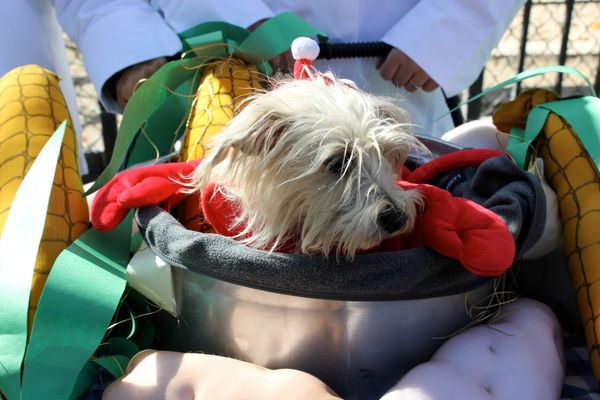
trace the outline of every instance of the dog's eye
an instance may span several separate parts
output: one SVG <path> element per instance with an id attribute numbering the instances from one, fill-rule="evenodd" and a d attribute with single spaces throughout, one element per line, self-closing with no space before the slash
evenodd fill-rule
<path id="1" fill-rule="evenodd" d="M 333 157 L 329 157 L 324 163 L 324 166 L 326 170 L 330 172 L 338 175 L 342 173 L 344 166 L 344 157 L 342 156 L 331 156 Z"/>
<path id="2" fill-rule="evenodd" d="M 332 156 L 325 160 L 324 166 L 327 171 L 337 175 L 342 175 L 348 166 L 346 165 L 351 161 L 344 155 L 336 155 Z"/>

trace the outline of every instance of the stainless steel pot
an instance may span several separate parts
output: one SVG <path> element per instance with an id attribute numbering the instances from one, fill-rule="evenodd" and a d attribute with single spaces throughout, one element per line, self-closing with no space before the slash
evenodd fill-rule
<path id="1" fill-rule="evenodd" d="M 271 368 L 295 368 L 315 375 L 346 399 L 377 399 L 400 379 L 409 369 L 429 359 L 447 336 L 469 323 L 468 307 L 491 293 L 490 281 L 468 291 L 441 297 L 404 300 L 378 301 L 352 301 L 311 298 L 257 289 L 212 278 L 197 272 L 172 267 L 174 292 L 179 314 L 177 319 L 166 316 L 159 326 L 159 334 L 163 348 L 182 351 L 197 351 L 234 357 Z M 457 150 L 456 146 L 430 138 L 420 138 L 435 156 Z"/>
<path id="2" fill-rule="evenodd" d="M 443 338 L 469 323 L 466 307 L 490 293 L 489 283 L 468 292 L 448 296 L 413 300 L 391 301 L 347 301 L 307 298 L 260 290 L 221 281 L 190 271 L 173 268 L 174 287 L 180 314 L 178 320 L 169 318 L 161 324 L 160 333 L 165 348 L 182 351 L 197 351 L 234 357 L 271 368 L 293 368 L 309 372 L 325 382 L 345 399 L 377 399 L 411 368 L 429 359 L 443 342 Z"/>

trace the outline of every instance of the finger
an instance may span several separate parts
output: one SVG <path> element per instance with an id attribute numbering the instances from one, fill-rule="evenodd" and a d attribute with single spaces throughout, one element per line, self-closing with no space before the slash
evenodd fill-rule
<path id="1" fill-rule="evenodd" d="M 408 89 L 408 84 L 413 78 L 413 77 L 417 71 L 416 67 L 413 65 L 406 65 L 399 69 L 394 77 L 393 81 L 397 87 L 403 87 L 407 88 L 407 90 L 411 91 L 417 90 L 411 85 L 411 90 Z"/>
<path id="2" fill-rule="evenodd" d="M 424 72 L 425 71 L 419 69 L 413 76 L 410 82 L 411 82 L 416 86 L 420 88 L 429 80 L 431 79 L 428 74 Z"/>
<path id="3" fill-rule="evenodd" d="M 409 83 L 409 86 L 417 86 L 426 92 L 430 92 L 438 87 L 437 83 L 424 71 L 421 68 L 413 77 Z M 411 85 L 411 83 L 414 84 L 415 85 Z"/>
<path id="4" fill-rule="evenodd" d="M 116 203 L 109 203 L 101 207 L 97 207 L 90 212 L 91 213 L 90 220 L 95 229 L 101 232 L 107 232 L 111 231 L 117 227 L 121 221 L 123 221 L 130 210 L 129 209 L 125 209 Z"/>
<path id="5" fill-rule="evenodd" d="M 423 90 L 426 92 L 430 92 L 438 88 L 440 86 L 432 79 L 427 80 L 422 86 L 422 90 Z"/>
<path id="6" fill-rule="evenodd" d="M 121 110 L 124 110 L 125 107 L 128 101 L 128 100 L 121 96 L 118 96 L 117 102 Z"/>
<path id="7" fill-rule="evenodd" d="M 388 55 L 382 63 L 379 70 L 381 75 L 384 80 L 392 81 L 398 71 L 402 66 L 405 60 L 405 56 L 396 49 L 392 49 Z"/>
<path id="8" fill-rule="evenodd" d="M 126 72 L 119 79 L 116 86 L 116 93 L 117 101 L 120 107 L 124 108 L 132 95 L 136 84 L 137 84 L 137 77 L 131 74 Z"/>
<path id="9" fill-rule="evenodd" d="M 415 92 L 423 86 L 423 84 L 429 80 L 429 76 L 421 70 L 419 68 L 412 76 L 405 85 L 405 90 L 411 93 Z"/>
<path id="10" fill-rule="evenodd" d="M 404 88 L 407 92 L 412 93 L 416 92 L 420 87 L 413 83 L 412 80 L 409 80 L 404 86 Z M 401 86 L 399 85 L 398 85 L 399 87 Z"/>

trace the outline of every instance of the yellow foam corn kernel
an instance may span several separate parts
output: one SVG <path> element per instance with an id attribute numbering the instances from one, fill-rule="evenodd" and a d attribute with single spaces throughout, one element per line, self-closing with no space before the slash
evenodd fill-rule
<path id="1" fill-rule="evenodd" d="M 198 160 L 205 153 L 210 142 L 224 127 L 239 110 L 242 102 L 247 96 L 262 88 L 259 74 L 255 67 L 248 65 L 238 59 L 231 58 L 213 61 L 206 67 L 200 81 L 195 97 L 187 127 L 181 153 L 182 161 Z"/>
<path id="2" fill-rule="evenodd" d="M 247 96 L 262 88 L 261 79 L 256 67 L 248 65 L 237 59 L 229 58 L 215 60 L 205 67 L 194 100 L 183 142 L 180 160 L 187 161 L 200 159 L 206 152 L 210 143 L 215 137 L 241 108 Z M 199 200 L 195 195 L 183 201 L 180 207 L 179 217 L 181 222 L 189 229 L 206 232 L 211 230 L 200 214 L 200 207 Z"/>
<path id="3" fill-rule="evenodd" d="M 548 118 L 539 141 L 539 155 L 548 166 L 545 172 L 559 200 L 564 229 L 564 250 L 574 289 L 577 294 L 581 317 L 586 329 L 593 368 L 596 378 L 600 380 L 600 282 L 599 278 L 600 264 L 600 174 L 595 164 L 583 146 L 576 133 L 563 119 L 552 113 Z"/>
<path id="4" fill-rule="evenodd" d="M 563 248 L 585 331 L 591 361 L 596 378 L 600 379 L 600 172 L 571 126 L 556 114 L 550 113 L 540 135 L 534 145 L 538 157 L 544 159 L 545 177 L 557 195 L 563 227 Z M 498 122 L 504 129 L 517 125 L 513 123 L 519 120 L 523 121 L 530 109 L 536 105 L 551 101 L 557 100 L 557 96 L 549 91 L 537 90 L 523 93 L 513 102 L 499 110 L 494 116 L 494 123 Z M 515 118 L 520 107 L 521 117 Z"/>
<path id="5" fill-rule="evenodd" d="M 65 101 L 59 87 L 59 78 L 51 72 L 35 65 L 28 65 L 11 70 L 0 79 L 0 235 L 3 229 L 6 219 L 18 187 L 37 156 L 52 134 L 64 119 L 68 121 L 62 148 L 51 192 L 45 225 L 36 260 L 29 305 L 29 319 L 30 327 L 44 285 L 53 263 L 61 251 L 88 228 L 88 212 L 87 203 L 84 197 L 77 156 L 78 149 L 75 135 Z"/>

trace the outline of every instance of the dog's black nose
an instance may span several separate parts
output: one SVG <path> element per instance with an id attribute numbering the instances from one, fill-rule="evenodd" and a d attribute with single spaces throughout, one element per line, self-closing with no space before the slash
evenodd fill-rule
<path id="1" fill-rule="evenodd" d="M 389 233 L 392 233 L 401 229 L 405 224 L 407 220 L 406 214 L 401 210 L 395 207 L 391 206 L 387 206 L 380 212 L 377 218 L 377 225 Z"/>

